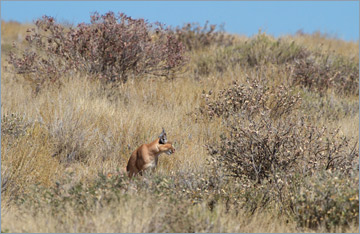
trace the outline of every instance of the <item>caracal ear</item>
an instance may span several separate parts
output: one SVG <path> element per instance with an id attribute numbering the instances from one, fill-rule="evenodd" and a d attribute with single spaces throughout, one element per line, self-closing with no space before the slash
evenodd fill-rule
<path id="1" fill-rule="evenodd" d="M 161 144 L 165 144 L 167 142 L 167 138 L 166 133 L 163 127 L 162 130 L 162 131 L 159 137 L 159 143 Z"/>

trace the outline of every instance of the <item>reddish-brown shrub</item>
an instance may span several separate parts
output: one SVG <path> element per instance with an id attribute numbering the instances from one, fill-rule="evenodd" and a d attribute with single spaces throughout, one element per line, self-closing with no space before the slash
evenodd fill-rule
<path id="1" fill-rule="evenodd" d="M 169 30 L 164 28 L 160 23 L 151 24 L 142 19 L 134 19 L 122 13 L 115 15 L 112 11 L 103 15 L 95 13 L 91 16 L 91 24 L 82 23 L 73 28 L 68 28 L 55 22 L 53 17 L 45 16 L 35 22 L 36 28 L 31 29 L 26 37 L 28 46 L 22 54 L 10 53 L 10 62 L 17 73 L 25 74 L 40 85 L 49 80 L 56 81 L 65 73 L 70 74 L 80 71 L 95 75 L 99 78 L 108 81 L 127 81 L 130 74 L 135 75 L 148 74 L 160 76 L 165 76 L 182 66 L 184 62 L 184 47 Z"/>

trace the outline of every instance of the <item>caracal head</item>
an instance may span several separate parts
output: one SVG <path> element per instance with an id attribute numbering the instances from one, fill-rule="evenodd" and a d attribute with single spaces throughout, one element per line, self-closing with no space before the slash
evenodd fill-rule
<path id="1" fill-rule="evenodd" d="M 170 148 L 164 152 L 167 153 L 165 154 L 169 155 L 173 154 L 175 152 L 175 148 L 173 146 L 171 142 L 168 142 L 166 133 L 163 127 L 162 130 L 162 131 L 159 137 L 159 144 L 163 145 L 162 146 L 161 148 Z"/>
<path id="2" fill-rule="evenodd" d="M 159 144 L 163 144 L 167 143 L 167 136 L 165 131 L 163 127 L 162 130 L 162 131 L 159 137 Z"/>

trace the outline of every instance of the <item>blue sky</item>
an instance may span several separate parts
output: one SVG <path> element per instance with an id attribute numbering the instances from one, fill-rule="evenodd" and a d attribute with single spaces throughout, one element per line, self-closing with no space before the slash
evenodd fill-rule
<path id="1" fill-rule="evenodd" d="M 251 36 L 257 33 L 259 29 L 275 36 L 279 36 L 294 33 L 300 29 L 307 33 L 311 33 L 317 30 L 347 40 L 359 40 L 359 1 L 225 1 L 120 1 L 1 1 L 1 19 L 8 21 L 13 20 L 21 22 L 31 22 L 45 14 L 54 17 L 58 20 L 72 23 L 89 22 L 91 12 L 97 11 L 102 14 L 109 11 L 118 12 L 123 12 L 134 18 L 143 18 L 151 22 L 159 21 L 168 25 L 175 26 L 190 22 L 198 22 L 203 25 L 208 19 L 211 24 L 220 24 L 225 23 L 225 28 L 227 32 Z"/>

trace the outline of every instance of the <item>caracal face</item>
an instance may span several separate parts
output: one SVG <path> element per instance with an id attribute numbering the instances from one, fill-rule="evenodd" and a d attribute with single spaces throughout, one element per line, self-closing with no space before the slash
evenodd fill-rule
<path id="1" fill-rule="evenodd" d="M 164 128 L 158 138 L 154 141 L 148 144 L 144 144 L 139 147 L 132 153 L 130 157 L 126 168 L 128 175 L 130 178 L 138 174 L 142 175 L 142 172 L 146 170 L 155 170 L 158 160 L 158 156 L 163 153 L 170 155 L 174 153 L 175 149 L 170 141 L 168 142 L 166 133 Z"/>

